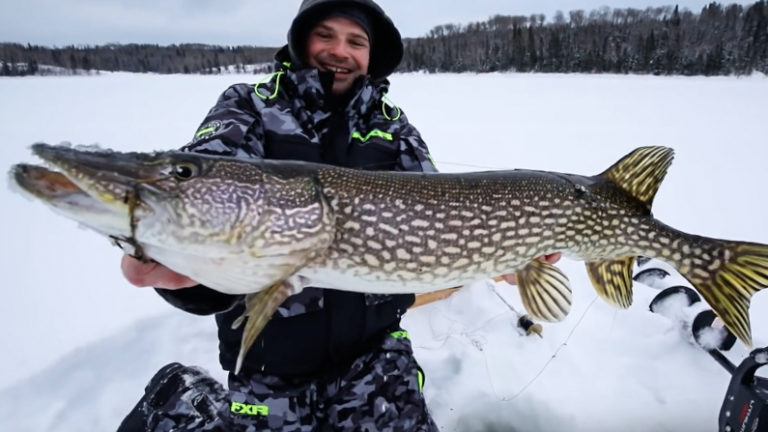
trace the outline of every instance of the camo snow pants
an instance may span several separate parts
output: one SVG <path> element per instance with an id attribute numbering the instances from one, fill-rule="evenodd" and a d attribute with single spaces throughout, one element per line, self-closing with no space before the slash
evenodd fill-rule
<path id="1" fill-rule="evenodd" d="M 438 430 L 429 414 L 421 390 L 424 376 L 412 355 L 410 342 L 400 331 L 384 339 L 379 348 L 356 359 L 347 371 L 334 378 L 299 382 L 291 382 L 274 376 L 256 375 L 245 378 L 230 374 L 229 391 L 201 369 L 173 363 L 160 370 L 147 387 L 147 393 L 119 428 L 117 432 L 136 431 L 172 432 L 191 431 L 234 431 L 255 432 L 260 431 L 309 432 L 343 431 L 378 432 L 434 432 Z"/>

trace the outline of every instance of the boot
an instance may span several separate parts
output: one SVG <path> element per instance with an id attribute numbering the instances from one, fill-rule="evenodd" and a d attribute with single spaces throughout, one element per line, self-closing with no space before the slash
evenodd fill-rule
<path id="1" fill-rule="evenodd" d="M 145 389 L 145 394 L 128 414 L 118 427 L 117 432 L 140 432 L 151 431 L 163 419 L 170 419 L 179 426 L 188 426 L 193 424 L 199 426 L 205 425 L 216 420 L 219 406 L 226 396 L 226 392 L 221 384 L 198 368 L 185 366 L 179 363 L 170 363 L 159 370 L 151 379 Z"/>

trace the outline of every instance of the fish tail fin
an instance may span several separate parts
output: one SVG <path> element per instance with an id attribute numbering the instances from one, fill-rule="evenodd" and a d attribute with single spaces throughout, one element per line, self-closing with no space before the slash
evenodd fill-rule
<path id="1" fill-rule="evenodd" d="M 637 148 L 598 176 L 609 180 L 628 193 L 645 204 L 650 212 L 653 200 L 661 184 L 674 157 L 674 150 L 670 148 L 657 146 Z"/>
<path id="2" fill-rule="evenodd" d="M 684 261 L 680 271 L 702 295 L 730 331 L 748 346 L 752 347 L 749 307 L 752 296 L 758 291 L 768 286 L 768 245 L 742 242 L 731 242 L 715 240 L 717 248 L 713 249 L 711 260 L 705 262 L 702 256 L 695 256 Z"/>

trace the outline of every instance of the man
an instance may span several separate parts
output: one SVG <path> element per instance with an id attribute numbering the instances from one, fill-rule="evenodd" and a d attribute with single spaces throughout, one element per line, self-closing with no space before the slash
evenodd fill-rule
<path id="1" fill-rule="evenodd" d="M 240 375 L 230 374 L 228 393 L 198 369 L 172 364 L 160 370 L 147 387 L 147 394 L 123 423 L 121 430 L 223 430 L 242 429 L 286 431 L 338 430 L 401 431 L 436 431 L 421 394 L 422 375 L 411 351 L 410 343 L 399 327 L 400 316 L 413 303 L 414 295 L 371 295 L 309 288 L 285 301 L 247 355 Z M 420 135 L 399 109 L 383 102 L 388 86 L 386 78 L 397 66 L 402 56 L 401 37 L 389 18 L 373 1 L 305 0 L 288 32 L 288 45 L 277 53 L 277 72 L 257 86 L 235 85 L 223 94 L 185 150 L 240 157 L 304 160 L 365 169 L 421 171 L 435 171 Z M 232 323 L 243 311 L 243 297 L 217 293 L 156 263 L 141 263 L 127 256 L 122 264 L 125 276 L 135 285 L 159 287 L 158 293 L 175 306 L 196 314 L 215 314 L 219 329 L 221 365 L 232 372 L 242 329 L 232 330 Z"/>
<path id="2" fill-rule="evenodd" d="M 220 344 L 220 363 L 229 372 L 229 392 L 199 369 L 175 364 L 166 365 L 151 380 L 142 399 L 124 421 L 119 430 L 185 431 L 189 430 L 350 431 L 437 431 L 421 392 L 424 377 L 413 356 L 407 333 L 399 329 L 400 317 L 414 301 L 414 295 L 374 295 L 308 288 L 284 301 L 247 354 L 240 374 L 233 374 L 243 326 L 234 331 L 231 326 L 244 310 L 243 297 L 223 294 L 207 288 L 156 263 L 142 263 L 126 255 L 121 265 L 126 278 L 135 285 L 157 287 L 160 295 L 170 303 L 186 311 L 203 315 L 216 314 Z M 227 89 L 205 119 L 186 151 L 249 158 L 295 159 L 372 170 L 435 171 L 424 142 L 401 110 L 385 102 L 389 76 L 400 62 L 403 49 L 399 32 L 380 7 L 371 0 L 304 0 L 288 32 L 288 44 L 276 54 L 277 70 L 270 78 L 254 86 L 236 85 Z"/>

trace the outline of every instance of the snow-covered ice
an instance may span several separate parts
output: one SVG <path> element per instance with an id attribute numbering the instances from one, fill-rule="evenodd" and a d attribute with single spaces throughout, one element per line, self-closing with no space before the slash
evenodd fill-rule
<path id="1" fill-rule="evenodd" d="M 594 75 L 490 74 L 395 74 L 389 98 L 402 107 L 428 143 L 442 171 L 512 168 L 527 168 L 587 174 L 599 173 L 635 147 L 662 144 L 676 149 L 676 159 L 655 201 L 654 215 L 675 228 L 703 235 L 768 243 L 764 189 L 768 143 L 765 119 L 768 97 L 768 79 L 764 76 L 702 78 Z M 521 336 L 515 327 L 515 316 L 483 280 L 445 300 L 407 312 L 404 322 L 426 374 L 425 396 L 442 431 L 601 431 L 716 431 L 717 413 L 730 377 L 705 352 L 691 345 L 675 321 L 648 311 L 648 305 L 659 290 L 636 283 L 634 306 L 619 312 L 596 297 L 582 263 L 564 259 L 560 264 L 575 290 L 572 312 L 563 323 L 545 324 L 543 338 Z M 187 315 L 165 304 L 152 290 L 133 288 L 119 276 L 120 251 L 92 233 L 3 187 L 0 191 L 0 280 L 4 291 L 0 309 L 0 429 L 12 431 L 110 431 L 136 402 L 146 382 L 159 367 L 171 361 L 201 365 L 223 380 L 225 374 L 218 368 L 215 326 L 212 318 Z M 21 161 L 34 162 L 27 147 L 34 142 L 93 144 L 120 150 L 153 150 L 177 148 L 188 140 L 221 91 L 235 80 L 256 82 L 257 76 L 164 76 L 115 73 L 90 76 L 6 78 L 0 80 L 0 169 Z M 768 345 L 768 294 L 756 294 L 751 311 L 755 347 Z M 517 308 L 522 308 L 516 289 L 499 282 L 494 288 Z M 739 343 L 727 356 L 737 362 L 749 352 Z"/>

